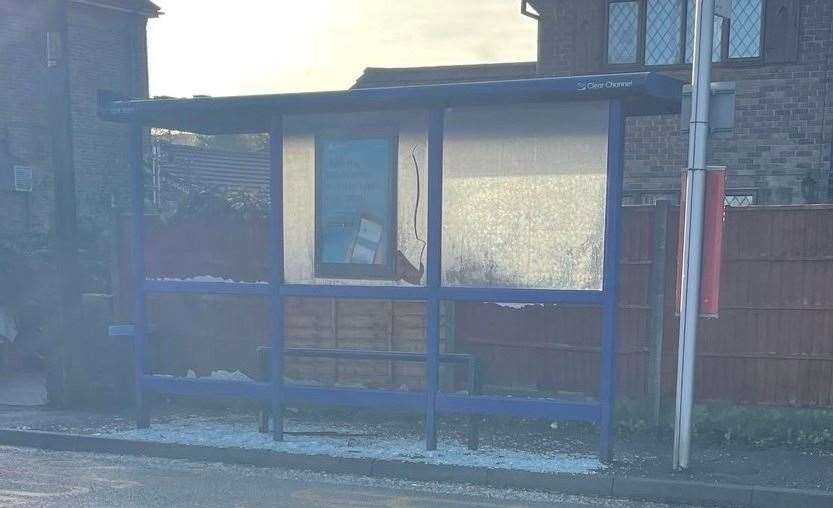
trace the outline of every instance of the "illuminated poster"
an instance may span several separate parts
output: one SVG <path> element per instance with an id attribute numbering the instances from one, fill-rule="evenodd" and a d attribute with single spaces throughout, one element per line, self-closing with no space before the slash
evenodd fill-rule
<path id="1" fill-rule="evenodd" d="M 364 137 L 352 136 L 317 136 L 316 143 L 316 271 L 319 277 L 342 278 L 391 278 L 394 272 L 396 208 L 395 203 L 395 173 L 396 136 L 380 133 Z"/>

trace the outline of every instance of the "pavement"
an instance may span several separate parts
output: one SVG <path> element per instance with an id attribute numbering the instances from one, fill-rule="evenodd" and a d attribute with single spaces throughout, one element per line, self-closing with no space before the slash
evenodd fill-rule
<path id="1" fill-rule="evenodd" d="M 565 463 L 538 460 L 525 464 L 508 461 L 506 451 L 526 456 L 581 453 L 591 440 L 559 429 L 551 436 L 538 426 L 514 422 L 511 432 L 503 426 L 486 426 L 479 452 L 454 451 L 454 440 L 461 442 L 462 436 L 453 434 L 465 424 L 448 421 L 439 451 L 428 453 L 418 446 L 419 419 L 386 417 L 371 423 L 359 413 L 338 416 L 331 413 L 296 414 L 288 420 L 290 429 L 328 429 L 340 436 L 297 435 L 278 445 L 256 431 L 256 418 L 245 411 L 220 410 L 213 415 L 204 414 L 188 416 L 180 410 L 156 411 L 150 429 L 137 432 L 128 413 L 77 411 L 0 407 L 0 445 L 66 452 L 92 453 L 135 458 L 180 459 L 202 464 L 204 468 L 246 466 L 311 471 L 300 475 L 346 475 L 372 482 L 425 482 L 437 486 L 462 485 L 465 493 L 491 489 L 511 491 L 536 491 L 543 495 L 567 494 L 602 499 L 629 499 L 711 506 L 832 508 L 833 458 L 819 451 L 782 450 L 780 454 L 709 449 L 697 456 L 698 467 L 684 473 L 672 473 L 663 456 L 651 453 L 651 443 L 620 443 L 615 464 L 582 475 L 564 468 Z M 385 506 L 389 499 L 356 501 L 358 506 Z M 412 499 L 394 502 L 393 506 L 422 506 Z M 392 450 L 373 449 L 405 439 Z M 217 433 L 210 426 L 217 422 L 227 429 Z M 495 463 L 484 463 L 484 457 L 496 457 Z M 427 492 L 441 492 L 438 487 Z"/>
<path id="2" fill-rule="evenodd" d="M 670 506 L 662 504 L 551 494 L 514 490 L 501 490 L 458 484 L 389 480 L 224 464 L 209 464 L 177 460 L 0 447 L 0 507 L 144 507 L 257 507 L 379 507 L 402 508 L 436 507 L 440 508 L 481 507 L 547 507 L 561 508 L 594 507 L 623 508 Z"/>
<path id="3" fill-rule="evenodd" d="M 672 434 L 659 435 L 645 432 L 618 436 L 615 449 L 615 462 L 606 469 L 607 473 L 620 477 L 648 478 L 660 480 L 784 488 L 833 492 L 833 451 L 815 447 L 781 446 L 751 447 L 710 442 L 695 437 L 691 469 L 685 472 L 673 472 L 671 465 Z M 489 419 L 481 427 L 481 442 L 483 446 L 508 450 L 534 457 L 543 451 L 562 454 L 596 455 L 597 438 L 595 429 L 563 424 L 553 429 L 548 422 Z M 84 435 L 136 435 L 133 418 L 129 410 L 90 411 L 58 410 L 46 408 L 0 406 L 0 428 Z M 421 440 L 422 428 L 420 418 L 362 411 L 335 413 L 329 408 L 326 412 L 309 412 L 288 415 L 287 430 L 295 430 L 316 426 L 323 430 L 338 430 L 351 429 L 376 436 L 393 436 L 416 443 Z M 250 433 L 257 428 L 257 417 L 251 407 L 231 411 L 224 407 L 212 412 L 202 408 L 191 412 L 178 404 L 170 408 L 161 405 L 154 409 L 151 430 L 157 430 L 187 415 L 206 415 L 222 419 L 228 417 Z M 447 451 L 454 442 L 466 444 L 467 421 L 453 421 L 448 417 L 440 420 L 440 451 Z"/>

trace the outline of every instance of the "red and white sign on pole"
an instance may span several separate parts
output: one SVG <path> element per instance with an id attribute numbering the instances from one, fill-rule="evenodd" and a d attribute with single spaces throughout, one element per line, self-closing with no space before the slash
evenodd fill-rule
<path id="1" fill-rule="evenodd" d="M 726 167 L 709 167 L 706 173 L 702 252 L 701 259 L 699 311 L 700 317 L 716 318 L 719 314 L 719 299 L 725 217 L 725 195 Z M 676 299 L 675 309 L 678 315 L 681 309 L 683 250 L 684 220 L 686 213 L 686 194 L 682 193 L 680 212 L 677 258 Z M 682 175 L 682 188 L 686 189 L 688 172 L 684 171 Z"/>

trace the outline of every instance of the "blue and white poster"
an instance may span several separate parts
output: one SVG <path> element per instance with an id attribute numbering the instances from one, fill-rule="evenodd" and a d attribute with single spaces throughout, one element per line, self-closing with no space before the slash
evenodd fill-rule
<path id="1" fill-rule="evenodd" d="M 317 225 L 317 250 L 320 274 L 327 277 L 386 276 L 392 269 L 391 242 L 394 234 L 395 214 L 395 172 L 394 143 L 391 137 L 380 136 L 363 138 L 318 137 L 317 145 Z"/>

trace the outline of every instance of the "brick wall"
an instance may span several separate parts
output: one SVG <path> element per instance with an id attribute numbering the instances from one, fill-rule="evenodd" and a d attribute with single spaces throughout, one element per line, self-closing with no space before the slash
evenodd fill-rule
<path id="1" fill-rule="evenodd" d="M 127 156 L 126 127 L 97 119 L 96 94 L 97 89 L 109 89 L 126 95 L 147 96 L 146 46 L 144 42 L 145 18 L 136 14 L 72 3 L 68 22 L 69 59 L 79 222 L 96 231 L 108 216 L 113 201 L 126 208 Z M 54 209 L 54 187 L 50 162 L 50 144 L 46 106 L 45 21 L 46 2 L 42 0 L 0 0 L 0 75 L 4 78 L 0 91 L 0 130 L 8 133 L 8 143 L 11 154 L 34 168 L 34 191 L 29 195 L 9 192 L 7 188 L 0 189 L 0 235 L 27 231 L 50 231 Z"/>
<path id="2" fill-rule="evenodd" d="M 72 104 L 77 195 L 79 206 L 79 221 L 99 224 L 107 215 L 112 203 L 126 209 L 128 201 L 128 126 L 101 121 L 97 117 L 97 89 L 107 89 L 125 96 L 146 97 L 148 92 L 147 74 L 136 67 L 135 62 L 141 62 L 140 67 L 146 67 L 147 58 L 141 36 L 145 28 L 145 19 L 131 14 L 80 5 L 71 11 L 69 24 L 71 49 L 70 66 L 72 89 Z"/>
<path id="3" fill-rule="evenodd" d="M 0 0 L 0 75 L 2 79 L 0 90 L 0 127 L 12 156 L 32 166 L 34 171 L 34 184 L 37 191 L 29 195 L 11 193 L 7 185 L 10 179 L 8 174 L 3 175 L 6 185 L 0 188 L 0 234 L 20 231 L 30 224 L 39 229 L 48 228 L 51 206 L 52 178 L 49 169 L 49 141 L 44 97 L 46 93 L 44 56 L 45 52 L 45 41 L 42 28 L 44 21 L 43 11 L 36 3 L 16 0 Z M 6 147 L 0 145 L 0 151 L 6 151 Z"/>
<path id="4" fill-rule="evenodd" d="M 800 189 L 801 181 L 809 176 L 817 181 L 819 200 L 831 200 L 831 145 L 833 134 L 833 3 L 829 0 L 799 0 L 799 48 L 797 61 L 779 64 L 717 65 L 713 73 L 713 81 L 734 81 L 737 88 L 736 126 L 733 133 L 715 133 L 712 139 L 710 158 L 711 164 L 728 165 L 728 190 L 753 190 L 760 204 L 791 204 L 804 202 Z M 606 0 L 536 0 L 536 5 L 543 16 L 539 24 L 539 73 L 551 75 L 573 75 L 616 72 L 604 63 L 605 13 Z M 626 191 L 638 201 L 641 193 L 650 194 L 679 190 L 679 172 L 686 164 L 687 134 L 681 132 L 678 114 L 663 117 L 631 118 L 627 123 Z M 690 69 L 679 68 L 660 71 L 689 82 Z"/>

